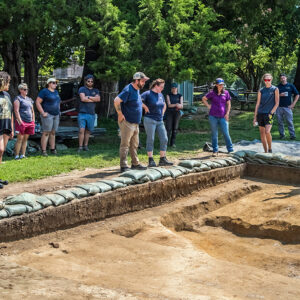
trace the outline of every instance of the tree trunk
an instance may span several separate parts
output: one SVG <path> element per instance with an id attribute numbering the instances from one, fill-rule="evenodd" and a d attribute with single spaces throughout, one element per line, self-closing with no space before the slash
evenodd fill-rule
<path id="1" fill-rule="evenodd" d="M 34 100 L 36 99 L 38 92 L 39 89 L 38 84 L 38 54 L 36 37 L 32 36 L 31 36 L 24 38 L 24 47 L 23 51 L 24 65 L 24 82 L 28 84 L 29 92 L 29 96 Z"/>
<path id="2" fill-rule="evenodd" d="M 299 92 L 300 90 L 300 51 L 299 49 L 298 58 L 296 72 L 294 80 L 294 84 Z"/>
<path id="3" fill-rule="evenodd" d="M 3 42 L 1 48 L 1 53 L 4 63 L 4 71 L 6 71 L 11 77 L 9 92 L 10 95 L 13 100 L 18 94 L 18 85 L 20 84 L 21 80 L 21 49 L 18 43 L 15 42 L 11 43 L 7 43 Z"/>

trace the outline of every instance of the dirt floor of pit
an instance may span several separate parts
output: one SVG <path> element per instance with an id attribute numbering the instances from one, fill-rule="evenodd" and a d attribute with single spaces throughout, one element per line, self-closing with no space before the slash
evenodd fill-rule
<path id="1" fill-rule="evenodd" d="M 299 187 L 273 184 L 267 182 L 248 179 L 238 179 L 194 193 L 190 196 L 178 199 L 174 202 L 141 211 L 107 219 L 103 221 L 15 242 L 0 244 L 0 299 L 206 299 L 300 299 L 300 243 L 281 243 L 279 230 L 293 236 L 286 224 L 291 224 L 296 228 L 299 224 L 300 205 L 299 200 Z M 274 230 L 269 234 L 275 234 L 267 239 L 262 237 L 266 224 L 272 224 Z M 227 224 L 238 224 L 243 224 L 251 230 L 248 238 L 246 231 L 240 234 L 235 226 Z M 257 236 L 253 236 L 255 225 Z"/>

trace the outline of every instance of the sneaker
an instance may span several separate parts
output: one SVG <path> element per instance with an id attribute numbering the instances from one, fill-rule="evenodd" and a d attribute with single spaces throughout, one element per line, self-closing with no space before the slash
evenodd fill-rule
<path id="1" fill-rule="evenodd" d="M 47 157 L 48 155 L 46 150 L 42 150 L 42 156 Z"/>
<path id="2" fill-rule="evenodd" d="M 128 167 L 121 167 L 120 170 L 121 173 L 125 172 L 130 170 L 130 168 Z"/>
<path id="3" fill-rule="evenodd" d="M 0 184 L 4 185 L 8 185 L 8 181 L 6 180 L 1 180 L 0 178 Z"/>
<path id="4" fill-rule="evenodd" d="M 171 147 L 169 148 L 176 149 L 176 146 L 177 145 L 173 144 L 169 146 Z"/>
<path id="5" fill-rule="evenodd" d="M 3 187 L 3 186 L 0 182 L 0 189 L 4 188 Z"/>
<path id="6" fill-rule="evenodd" d="M 169 166 L 173 165 L 173 163 L 169 161 L 168 161 L 166 157 L 161 157 L 159 161 L 159 166 Z"/>
<path id="7" fill-rule="evenodd" d="M 19 155 L 21 156 L 18 158 L 23 159 L 28 158 L 24 155 Z"/>
<path id="8" fill-rule="evenodd" d="M 296 136 L 292 136 L 291 135 L 290 140 L 295 140 L 296 138 Z"/>
<path id="9" fill-rule="evenodd" d="M 213 152 L 212 157 L 218 157 L 218 152 Z"/>
<path id="10" fill-rule="evenodd" d="M 15 157 L 15 160 L 19 160 L 20 158 L 19 154 L 18 156 L 17 154 Z"/>
<path id="11" fill-rule="evenodd" d="M 54 155 L 58 154 L 57 153 L 57 150 L 55 149 L 50 149 L 50 153 Z"/>
<path id="12" fill-rule="evenodd" d="M 286 138 L 285 137 L 284 135 L 280 135 L 280 138 L 281 140 Z"/>
<path id="13" fill-rule="evenodd" d="M 148 167 L 141 165 L 143 164 L 139 164 L 135 166 L 133 165 L 132 164 L 131 169 L 136 170 L 146 170 L 147 168 Z"/>
<path id="14" fill-rule="evenodd" d="M 272 153 L 272 149 L 270 149 L 269 148 L 268 153 Z"/>
<path id="15" fill-rule="evenodd" d="M 148 167 L 156 167 L 156 164 L 152 156 L 151 158 L 150 156 L 149 160 Z"/>
<path id="16" fill-rule="evenodd" d="M 79 147 L 77 151 L 79 153 L 83 151 L 83 147 Z"/>
<path id="17" fill-rule="evenodd" d="M 89 150 L 88 146 L 83 146 L 83 151 L 89 151 Z"/>

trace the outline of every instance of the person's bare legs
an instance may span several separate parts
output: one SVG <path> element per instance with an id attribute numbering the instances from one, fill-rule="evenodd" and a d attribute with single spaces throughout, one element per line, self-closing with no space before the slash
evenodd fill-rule
<path id="1" fill-rule="evenodd" d="M 4 140 L 3 135 L 0 135 L 0 164 L 2 163 L 2 159 L 4 152 Z"/>
<path id="2" fill-rule="evenodd" d="M 90 131 L 86 129 L 84 133 L 84 146 L 88 146 L 89 139 L 91 132 Z"/>
<path id="3" fill-rule="evenodd" d="M 15 146 L 15 156 L 19 156 L 21 147 L 22 145 L 23 140 L 24 136 L 20 134 L 17 135 L 17 140 Z"/>
<path id="4" fill-rule="evenodd" d="M 23 142 L 21 148 L 21 155 L 25 156 L 26 153 L 27 143 L 29 136 L 28 134 L 25 134 L 23 138 Z"/>
<path id="5" fill-rule="evenodd" d="M 264 150 L 267 154 L 268 151 L 267 140 L 266 138 L 265 127 L 261 127 L 260 125 L 259 129 L 260 133 L 261 141 L 263 145 Z"/>
<path id="6" fill-rule="evenodd" d="M 44 132 L 42 133 L 41 142 L 41 147 L 43 152 L 46 151 L 49 137 L 50 133 L 51 132 Z"/>
<path id="7" fill-rule="evenodd" d="M 161 158 L 166 156 L 166 151 L 160 151 L 160 156 Z"/>
<path id="8" fill-rule="evenodd" d="M 268 151 L 271 151 L 272 149 L 272 138 L 271 131 L 272 125 L 266 125 L 265 128 L 265 134 L 268 147 Z"/>
<path id="9" fill-rule="evenodd" d="M 50 133 L 49 138 L 49 142 L 50 150 L 54 150 L 55 148 L 55 132 L 53 129 Z"/>
<path id="10" fill-rule="evenodd" d="M 79 147 L 82 147 L 83 145 L 85 133 L 85 128 L 80 128 L 78 133 Z"/>

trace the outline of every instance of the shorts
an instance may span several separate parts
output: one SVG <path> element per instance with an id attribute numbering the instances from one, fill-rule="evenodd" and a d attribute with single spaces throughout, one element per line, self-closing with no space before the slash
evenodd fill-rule
<path id="1" fill-rule="evenodd" d="M 60 115 L 55 115 L 55 116 L 48 113 L 47 117 L 42 117 L 41 115 L 42 132 L 46 132 L 57 131 L 59 125 L 60 119 Z"/>
<path id="2" fill-rule="evenodd" d="M 91 133 L 94 130 L 95 116 L 94 114 L 79 113 L 78 116 L 78 124 L 79 128 L 87 128 Z"/>
<path id="3" fill-rule="evenodd" d="M 30 135 L 34 135 L 35 131 L 35 124 L 32 120 L 32 122 L 24 122 L 21 124 L 19 124 L 15 119 L 15 130 L 16 134 L 20 134 L 23 135 L 25 134 Z"/>
<path id="4" fill-rule="evenodd" d="M 258 112 L 257 117 L 258 126 L 263 127 L 265 127 L 267 125 L 273 125 L 274 114 L 263 113 L 259 113 Z"/>

